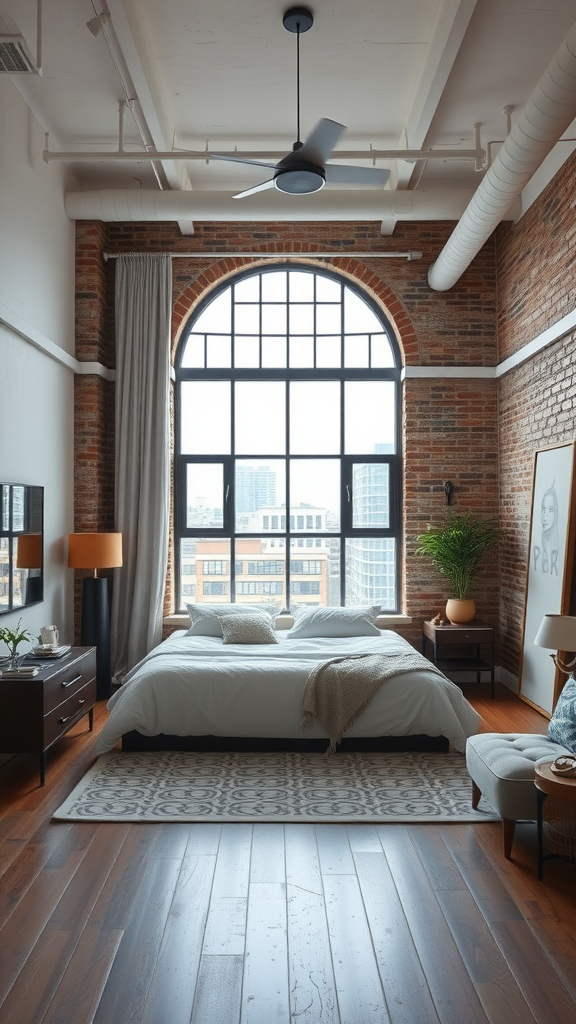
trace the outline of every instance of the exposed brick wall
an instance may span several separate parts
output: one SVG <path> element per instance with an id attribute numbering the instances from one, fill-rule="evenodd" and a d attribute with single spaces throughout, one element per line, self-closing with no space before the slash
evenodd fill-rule
<path id="1" fill-rule="evenodd" d="M 521 652 L 534 452 L 576 438 L 576 333 L 571 333 L 504 376 L 499 383 L 501 521 L 506 533 L 506 542 L 502 547 L 500 573 L 500 600 L 501 662 L 511 673 L 518 674 Z M 499 358 L 505 359 L 575 308 L 576 302 L 576 275 L 574 267 L 574 238 L 576 230 L 576 213 L 574 207 L 574 179 L 576 171 L 575 153 L 560 170 L 552 182 L 517 224 L 500 225 L 497 232 L 497 247 Z"/>
<path id="2" fill-rule="evenodd" d="M 174 336 L 178 335 L 183 320 L 189 312 L 188 301 L 197 302 L 201 294 L 237 269 L 248 265 L 248 261 L 235 258 L 233 253 L 251 251 L 309 253 L 328 251 L 422 251 L 422 260 L 388 259 L 341 259 L 327 262 L 370 290 L 398 322 L 408 363 L 427 365 L 494 365 L 496 361 L 496 307 L 495 242 L 491 238 L 455 288 L 448 293 L 433 292 L 427 284 L 427 272 L 453 229 L 453 222 L 398 223 L 393 238 L 382 238 L 378 223 L 298 223 L 264 224 L 196 224 L 193 237 L 182 236 L 175 224 L 108 224 L 108 251 L 231 252 L 227 261 L 176 259 L 173 266 L 173 282 L 175 305 Z M 178 300 L 187 292 L 183 305 Z M 202 287 L 196 284 L 202 276 Z"/>
<path id="3" fill-rule="evenodd" d="M 496 233 L 496 247 L 499 302 L 498 315 L 499 361 L 503 361 L 576 307 L 576 275 L 574 269 L 574 255 L 576 240 L 576 217 L 574 207 L 574 189 L 576 177 L 576 152 L 566 162 L 538 199 L 528 210 L 517 224 L 507 223 L 500 225 Z"/>
<path id="4" fill-rule="evenodd" d="M 498 466 L 497 385 L 493 380 L 408 379 L 405 383 L 404 418 L 404 523 L 405 551 L 403 587 L 406 598 L 406 611 L 416 619 L 411 627 L 399 630 L 418 647 L 422 620 L 444 607 L 448 595 L 445 584 L 426 559 L 415 554 L 417 536 L 425 531 L 428 524 L 440 525 L 448 516 L 444 484 L 449 479 L 453 485 L 452 506 L 456 512 L 470 511 L 497 520 L 499 508 Z M 497 589 L 498 551 L 496 547 L 483 558 L 474 590 L 478 616 L 497 626 Z"/>

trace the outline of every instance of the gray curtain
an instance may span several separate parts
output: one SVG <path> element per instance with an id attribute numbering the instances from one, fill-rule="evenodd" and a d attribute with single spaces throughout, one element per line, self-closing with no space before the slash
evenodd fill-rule
<path id="1" fill-rule="evenodd" d="M 172 293 L 171 256 L 138 254 L 118 257 L 116 261 L 116 343 L 117 359 L 116 382 L 115 507 L 115 529 L 123 534 L 123 567 L 115 570 L 112 609 L 112 654 L 115 682 L 121 682 L 127 671 L 161 641 L 163 598 L 167 566 L 169 517 L 169 429 L 170 326 Z"/>

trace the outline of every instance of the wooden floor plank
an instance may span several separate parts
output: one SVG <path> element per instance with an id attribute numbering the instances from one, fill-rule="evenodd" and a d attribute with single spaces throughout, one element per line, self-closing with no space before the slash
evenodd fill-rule
<path id="1" fill-rule="evenodd" d="M 479 845 L 476 837 L 471 836 L 463 852 L 449 833 L 445 839 L 459 866 L 469 891 L 481 910 L 488 925 L 500 945 L 512 975 L 518 979 L 530 998 L 533 1011 L 540 1018 L 548 1012 L 547 1008 L 560 1015 L 573 1013 L 575 1021 L 574 996 L 576 989 L 576 963 L 574 953 L 574 924 L 571 937 L 564 928 L 559 928 L 559 915 L 549 900 L 550 888 L 533 879 L 533 871 L 525 882 L 533 898 L 525 902 L 526 916 L 488 858 L 483 863 L 478 856 L 469 856 L 469 849 Z M 522 957 L 517 956 L 519 942 L 523 951 Z M 544 991 L 545 1008 L 539 1005 Z"/>
<path id="2" fill-rule="evenodd" d="M 52 855 L 70 830 L 70 826 L 62 830 L 56 829 L 47 831 L 43 842 L 18 843 L 19 849 L 14 852 L 14 858 L 0 878 L 0 929 L 4 926 Z"/>
<path id="3" fill-rule="evenodd" d="M 253 829 L 250 874 L 250 883 L 265 883 L 270 882 L 285 883 L 285 877 L 284 824 L 254 824 Z"/>
<path id="4" fill-rule="evenodd" d="M 83 933 L 75 953 L 75 967 L 67 972 L 62 980 L 46 1013 L 42 1019 L 41 1024 L 71 1024 L 76 1021 L 85 1024 L 92 1024 L 123 934 L 121 930 L 102 931 L 98 925 L 89 924 Z M 22 1017 L 19 1024 L 36 1024 L 33 1020 Z"/>
<path id="5" fill-rule="evenodd" d="M 509 1024 L 538 1024 L 532 1013 L 494 937 L 481 914 L 470 892 L 439 890 L 437 897 L 463 960 L 491 1024 L 500 1024 L 505 1021 Z"/>
<path id="6" fill-rule="evenodd" d="M 24 966 L 32 950 L 87 852 L 89 839 L 95 834 L 93 826 L 84 826 L 83 833 L 71 829 L 63 843 L 59 845 L 48 861 L 44 869 L 26 893 L 18 908 L 18 913 L 11 915 L 1 934 L 3 955 L 0 959 L 0 1004 L 4 1001 Z"/>
<path id="7" fill-rule="evenodd" d="M 91 1022 L 98 1006 L 126 926 L 132 917 L 134 904 L 138 899 L 150 853 L 154 848 L 154 836 L 159 830 L 129 826 L 127 836 L 114 862 L 98 900 L 92 910 L 87 924 L 70 960 L 46 1015 L 45 1019 L 63 1024 L 77 1020 Z M 67 1019 L 64 1010 L 69 1003 L 78 1010 L 78 1018 L 72 1014 Z"/>
<path id="8" fill-rule="evenodd" d="M 414 851 L 407 828 L 391 825 L 378 827 L 378 832 L 411 932 L 440 1020 L 444 1024 L 481 1024 L 487 1024 L 487 1018 L 450 930 L 420 861 L 410 851 Z"/>
<path id="9" fill-rule="evenodd" d="M 289 1024 L 290 1016 L 288 974 L 286 885 L 282 883 L 251 883 L 249 895 L 241 1015 L 241 1024 Z"/>
<path id="10" fill-rule="evenodd" d="M 151 859 L 147 864 L 131 917 L 126 926 L 94 1019 L 99 1024 L 109 1024 L 113 1021 L 121 1021 L 125 1024 L 139 1024 L 141 1019 L 152 975 L 158 955 L 170 906 L 172 902 L 181 864 L 178 859 Z"/>
<path id="11" fill-rule="evenodd" d="M 288 949 L 288 972 L 290 992 L 290 1006 L 293 1019 L 301 1024 L 340 1024 L 323 890 L 314 825 L 292 825 L 286 828 L 287 933 Z"/>
<path id="12" fill-rule="evenodd" d="M 18 1022 L 24 1019 L 41 1020 L 67 967 L 124 841 L 129 826 L 115 823 L 112 829 L 104 826 L 99 829 L 92 840 L 90 852 L 95 859 L 95 866 L 87 857 L 83 858 L 21 970 L 1 1008 L 2 1020 Z M 55 949 L 60 952 L 56 958 Z"/>
<path id="13" fill-rule="evenodd" d="M 173 1024 L 188 1024 L 196 986 L 216 860 L 215 855 L 191 855 L 184 859 L 169 912 L 158 958 L 152 976 L 146 999 L 146 1003 L 139 1024 L 157 1024 L 164 1019 Z"/>
<path id="14" fill-rule="evenodd" d="M 333 874 L 354 874 L 354 863 L 346 829 L 338 825 L 332 824 L 322 824 L 316 826 L 317 842 L 322 875 Z"/>
<path id="15" fill-rule="evenodd" d="M 253 825 L 242 823 L 222 826 L 221 835 L 214 878 L 212 895 L 214 899 L 222 897 L 247 898 L 249 882 L 252 836 Z"/>
<path id="16" fill-rule="evenodd" d="M 333 966 L 341 1024 L 386 1024 L 390 1019 L 387 1008 L 358 881 L 355 874 L 341 874 L 329 873 L 323 876 L 329 932 L 332 951 Z"/>
<path id="17" fill-rule="evenodd" d="M 238 1024 L 240 1017 L 240 1006 L 243 971 L 243 956 L 206 956 L 202 958 L 190 1024 Z M 161 1021 L 168 1018 L 157 1018 L 157 1024 Z"/>
<path id="18" fill-rule="evenodd" d="M 426 978 L 386 859 L 379 842 L 380 853 L 354 852 L 356 868 L 381 980 L 392 1024 L 437 1024 L 439 1020 L 428 986 Z"/>

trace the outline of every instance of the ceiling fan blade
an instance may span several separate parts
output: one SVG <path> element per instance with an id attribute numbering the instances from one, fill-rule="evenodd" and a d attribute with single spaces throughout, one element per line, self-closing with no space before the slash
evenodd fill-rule
<path id="1" fill-rule="evenodd" d="M 368 168 L 357 166 L 350 166 L 330 164 L 325 167 L 326 183 L 345 184 L 351 184 L 381 186 L 386 182 L 389 176 L 389 170 L 372 167 Z"/>
<path id="2" fill-rule="evenodd" d="M 328 160 L 340 138 L 347 127 L 330 119 L 321 119 L 306 139 L 302 147 L 295 154 L 299 159 L 308 161 L 314 164 L 322 165 Z"/>
<path id="3" fill-rule="evenodd" d="M 210 153 L 209 159 L 219 160 L 229 162 L 234 162 L 244 164 L 254 165 L 263 168 L 276 169 L 277 165 L 276 163 L 272 163 L 265 161 L 260 161 L 225 155 L 214 154 Z"/>
<path id="4" fill-rule="evenodd" d="M 231 198 L 238 199 L 243 198 L 274 187 L 275 185 L 275 178 L 269 180 L 235 195 Z"/>

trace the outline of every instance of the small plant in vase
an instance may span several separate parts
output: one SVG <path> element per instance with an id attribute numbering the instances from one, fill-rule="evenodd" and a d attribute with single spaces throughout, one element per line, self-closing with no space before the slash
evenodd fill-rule
<path id="1" fill-rule="evenodd" d="M 475 603 L 470 594 L 481 557 L 488 548 L 501 540 L 502 530 L 492 521 L 480 519 L 469 512 L 458 514 L 452 514 L 445 526 L 436 529 L 429 525 L 426 532 L 417 538 L 418 545 L 417 554 L 428 556 L 439 573 L 447 579 L 451 590 L 451 596 L 446 605 L 446 616 L 452 624 L 471 622 L 476 613 Z"/>
<path id="2" fill-rule="evenodd" d="M 32 634 L 27 630 L 21 628 L 22 619 L 19 619 L 14 630 L 4 627 L 0 627 L 0 639 L 6 646 L 9 652 L 8 657 L 10 665 L 16 667 L 22 658 L 22 655 L 18 655 L 17 651 L 21 642 L 30 642 L 35 639 Z"/>

